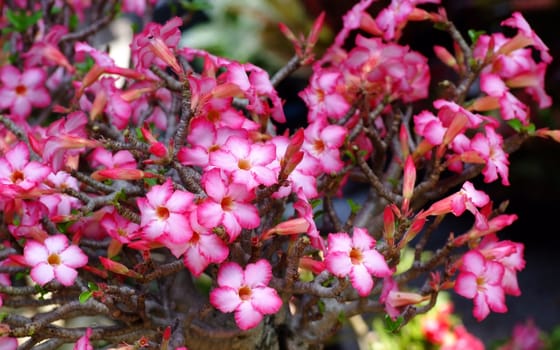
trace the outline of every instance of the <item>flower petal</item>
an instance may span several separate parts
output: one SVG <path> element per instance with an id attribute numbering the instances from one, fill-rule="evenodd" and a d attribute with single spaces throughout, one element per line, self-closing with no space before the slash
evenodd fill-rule
<path id="1" fill-rule="evenodd" d="M 244 302 L 240 304 L 235 313 L 235 319 L 237 324 L 239 328 L 243 330 L 247 330 L 253 328 L 259 324 L 263 317 L 261 313 L 254 309 L 250 302 Z"/>
<path id="2" fill-rule="evenodd" d="M 238 294 L 237 289 L 226 287 L 221 287 L 215 289 L 211 291 L 209 300 L 211 304 L 219 310 L 225 313 L 232 312 L 237 309 L 242 302 Z"/>
<path id="3" fill-rule="evenodd" d="M 44 244 L 49 253 L 60 253 L 65 250 L 68 246 L 68 238 L 65 236 L 61 234 L 56 234 L 58 235 L 51 236 L 45 239 Z"/>
<path id="4" fill-rule="evenodd" d="M 228 287 L 232 288 L 236 290 L 240 288 L 244 283 L 244 272 L 242 268 L 238 264 L 231 262 L 223 263 L 218 272 L 217 282 L 220 287 Z"/>
<path id="5" fill-rule="evenodd" d="M 30 266 L 35 266 L 41 263 L 45 263 L 47 261 L 49 253 L 45 247 L 38 242 L 31 240 L 26 242 L 24 249 L 24 256 L 26 263 Z"/>
<path id="6" fill-rule="evenodd" d="M 62 264 L 66 265 L 73 268 L 78 268 L 83 266 L 87 264 L 88 260 L 88 256 L 85 254 L 83 252 L 77 245 L 71 245 L 59 254 Z"/>
<path id="7" fill-rule="evenodd" d="M 344 277 L 348 275 L 353 266 L 350 258 L 347 252 L 334 252 L 332 253 L 328 253 L 325 259 L 325 263 L 328 270 L 333 274 L 339 277 Z"/>
<path id="8" fill-rule="evenodd" d="M 361 265 L 354 265 L 350 272 L 350 279 L 353 286 L 357 290 L 359 295 L 363 297 L 367 296 L 371 291 L 373 287 L 373 280 L 370 274 L 364 266 L 360 264 Z"/>
<path id="9" fill-rule="evenodd" d="M 272 269 L 270 264 L 267 260 L 261 259 L 255 263 L 249 264 L 246 267 L 244 273 L 244 280 L 247 285 L 251 287 L 262 285 L 268 285 L 272 276 Z"/>
<path id="10" fill-rule="evenodd" d="M 30 274 L 31 279 L 37 283 L 42 286 L 49 282 L 55 277 L 54 270 L 52 266 L 46 263 L 40 263 L 31 269 Z"/>
<path id="11" fill-rule="evenodd" d="M 59 282 L 65 286 L 69 286 L 73 285 L 78 273 L 76 270 L 63 264 L 61 264 L 54 267 L 54 274 L 56 278 Z"/>
<path id="12" fill-rule="evenodd" d="M 251 303 L 256 310 L 263 314 L 273 314 L 279 311 L 282 305 L 282 301 L 277 293 L 275 289 L 268 287 L 258 288 L 253 288 L 252 291 Z"/>

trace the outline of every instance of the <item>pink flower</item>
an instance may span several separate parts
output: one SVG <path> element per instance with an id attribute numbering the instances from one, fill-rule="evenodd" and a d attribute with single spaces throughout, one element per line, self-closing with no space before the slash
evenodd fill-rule
<path id="1" fill-rule="evenodd" d="M 94 349 L 91 343 L 89 338 L 90 338 L 92 333 L 92 329 L 88 327 L 86 330 L 84 335 L 78 339 L 73 348 L 73 350 L 92 350 Z"/>
<path id="2" fill-rule="evenodd" d="M 45 71 L 40 68 L 28 68 L 21 74 L 16 67 L 9 65 L 5 65 L 0 70 L 0 80 L 2 83 L 0 90 L 0 109 L 10 108 L 11 114 L 16 120 L 22 120 L 29 116 L 33 107 L 43 108 L 48 106 L 51 101 L 49 93 L 44 86 L 47 76 Z"/>
<path id="3" fill-rule="evenodd" d="M 27 146 L 22 141 L 11 148 L 0 160 L 0 189 L 5 185 L 15 187 L 25 191 L 28 191 L 42 183 L 44 179 L 48 176 L 51 171 L 49 167 L 43 165 L 35 161 L 29 161 L 30 154 Z"/>
<path id="4" fill-rule="evenodd" d="M 325 120 L 318 120 L 307 126 L 304 132 L 305 140 L 302 149 L 306 151 L 309 155 L 316 159 L 324 172 L 329 173 L 333 173 L 341 170 L 344 165 L 343 161 L 341 160 L 339 148 L 343 145 L 348 131 L 346 128 L 336 125 L 328 125 Z"/>
<path id="5" fill-rule="evenodd" d="M 218 264 L 223 262 L 227 258 L 229 251 L 228 246 L 215 234 L 211 230 L 200 225 L 196 221 L 196 215 L 191 215 L 195 218 L 191 218 L 193 229 L 193 233 L 191 239 L 187 242 L 185 250 L 183 254 L 183 261 L 185 266 L 191 271 L 194 276 L 198 277 L 210 263 L 214 263 Z"/>
<path id="6" fill-rule="evenodd" d="M 268 186 L 277 183 L 277 174 L 268 165 L 274 161 L 276 157 L 276 152 L 274 144 L 270 143 L 252 143 L 245 138 L 241 138 L 236 136 L 230 136 L 227 140 L 222 149 L 210 153 L 209 165 L 220 168 L 231 174 L 235 182 L 245 185 L 248 189 L 252 189 L 261 184 Z"/>
<path id="7" fill-rule="evenodd" d="M 539 350 L 546 349 L 545 344 L 541 336 L 541 330 L 537 327 L 532 319 L 528 319 L 525 323 L 517 323 L 514 327 L 512 336 L 510 340 L 505 344 L 499 347 L 498 350 Z"/>
<path id="8" fill-rule="evenodd" d="M 87 264 L 88 258 L 77 245 L 69 245 L 68 238 L 64 235 L 59 234 L 46 238 L 43 243 L 32 240 L 27 241 L 24 248 L 24 257 L 25 261 L 31 268 L 30 275 L 33 281 L 41 285 L 44 285 L 54 279 L 58 280 L 62 284 L 66 286 L 71 286 L 79 273 L 75 270 Z"/>
<path id="9" fill-rule="evenodd" d="M 69 114 L 64 118 L 57 119 L 55 122 L 51 123 L 45 132 L 38 135 L 30 135 L 30 142 L 34 151 L 42 156 L 45 162 L 49 163 L 53 171 L 56 172 L 67 166 L 71 167 L 71 159 L 81 153 L 85 152 L 86 147 L 96 147 L 100 144 L 96 141 L 88 139 L 85 127 L 88 122 L 87 116 L 81 111 L 77 111 Z"/>
<path id="10" fill-rule="evenodd" d="M 181 37 L 181 33 L 179 28 L 182 24 L 182 20 L 178 17 L 174 17 L 162 25 L 154 23 L 149 23 L 140 34 L 136 35 L 131 45 L 133 59 L 137 63 L 140 68 L 148 68 L 153 64 L 163 67 L 169 65 L 178 74 L 182 74 L 182 69 L 174 55 L 173 51 L 179 43 Z"/>
<path id="11" fill-rule="evenodd" d="M 308 87 L 298 94 L 309 108 L 308 120 L 312 122 L 330 117 L 338 119 L 343 117 L 350 109 L 350 105 L 342 93 L 345 81 L 341 72 L 336 70 L 321 69 L 311 76 L 311 80 Z"/>
<path id="12" fill-rule="evenodd" d="M 255 263 L 246 265 L 245 270 L 237 264 L 233 262 L 228 262 L 221 265 L 218 274 L 217 279 L 218 287 L 210 292 L 210 303 L 215 307 L 224 313 L 235 312 L 235 320 L 239 328 L 243 330 L 247 330 L 256 327 L 261 321 L 264 315 L 269 314 L 273 314 L 279 311 L 282 305 L 282 301 L 278 295 L 276 290 L 267 286 L 272 277 L 272 268 L 268 261 L 261 259 Z"/>
<path id="13" fill-rule="evenodd" d="M 226 142 L 230 136 L 234 136 L 244 138 L 248 138 L 248 133 L 242 129 L 235 129 L 223 126 L 219 127 L 205 118 L 198 117 L 193 119 L 190 124 L 190 131 L 187 137 L 189 145 L 180 149 L 177 155 L 178 159 L 182 164 L 189 165 L 196 165 L 205 168 L 209 165 L 210 154 L 219 150 L 224 149 Z"/>
<path id="14" fill-rule="evenodd" d="M 524 246 L 522 243 L 518 243 L 507 240 L 500 242 L 495 234 L 489 234 L 483 238 L 478 247 L 478 249 L 486 259 L 500 263 L 504 268 L 504 275 L 502 281 L 502 286 L 506 294 L 517 296 L 521 295 L 517 279 L 517 272 L 523 270 L 525 267 L 525 261 L 523 257 L 524 250 Z"/>
<path id="15" fill-rule="evenodd" d="M 455 216 L 459 216 L 463 214 L 465 210 L 470 211 L 475 217 L 475 228 L 479 230 L 486 230 L 488 227 L 488 223 L 487 218 L 476 208 L 481 208 L 490 203 L 490 197 L 482 191 L 476 190 L 471 182 L 466 181 L 458 192 L 447 197 L 431 205 L 429 209 L 422 214 L 423 217 L 432 215 L 436 216 L 452 212 Z"/>
<path id="16" fill-rule="evenodd" d="M 485 134 L 479 133 L 471 140 L 471 148 L 477 152 L 485 161 L 485 166 L 482 172 L 484 176 L 484 182 L 488 183 L 497 179 L 499 174 L 502 179 L 502 183 L 505 187 L 509 185 L 508 177 L 509 171 L 508 165 L 509 167 L 508 155 L 503 149 L 503 138 L 497 133 L 493 127 L 487 126 L 485 128 Z"/>
<path id="17" fill-rule="evenodd" d="M 18 342 L 17 338 L 9 337 L 0 337 L 0 349 L 5 350 L 16 350 L 18 347 Z"/>
<path id="18" fill-rule="evenodd" d="M 167 245 L 171 245 L 188 242 L 192 235 L 192 230 L 188 218 L 188 213 L 192 208 L 194 195 L 189 192 L 178 190 L 173 192 L 173 184 L 170 178 L 164 184 L 153 186 L 147 194 L 145 198 L 137 198 L 137 204 L 141 214 L 141 233 L 143 237 L 149 240 L 156 240 Z"/>
<path id="19" fill-rule="evenodd" d="M 391 275 L 392 273 L 386 262 L 384 257 L 375 249 L 376 240 L 369 235 L 368 231 L 362 228 L 354 228 L 354 233 L 351 239 L 347 233 L 332 233 L 328 235 L 328 249 L 325 261 L 327 269 L 333 274 L 342 278 L 349 276 L 352 284 L 357 290 L 359 295 L 363 297 L 367 296 L 371 291 L 374 285 L 372 274 L 377 277 L 386 277 Z"/>
<path id="20" fill-rule="evenodd" d="M 479 321 L 487 317 L 491 310 L 500 313 L 508 312 L 505 303 L 505 297 L 504 290 L 501 284 L 504 273 L 504 267 L 499 263 L 492 261 L 487 261 L 479 251 L 471 250 L 464 255 L 461 261 L 460 272 L 456 280 L 454 289 L 460 295 L 474 300 L 473 316 Z"/>
<path id="21" fill-rule="evenodd" d="M 251 202 L 255 197 L 254 190 L 248 189 L 246 185 L 230 181 L 225 173 L 218 168 L 214 168 L 204 174 L 202 178 L 202 184 L 208 196 L 197 208 L 198 216 L 198 222 L 208 228 L 212 228 L 222 224 L 230 238 L 230 242 L 236 239 L 244 228 L 249 229 L 258 227 L 260 223 L 260 217 L 257 209 Z"/>

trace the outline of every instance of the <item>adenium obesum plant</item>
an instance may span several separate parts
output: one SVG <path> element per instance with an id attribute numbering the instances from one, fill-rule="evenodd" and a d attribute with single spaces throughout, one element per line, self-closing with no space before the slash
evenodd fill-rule
<path id="1" fill-rule="evenodd" d="M 163 24 L 144 22 L 130 44 L 131 66 L 118 67 L 108 53 L 93 45 L 93 35 L 123 12 L 147 15 L 155 1 L 7 1 L 1 7 L 4 38 L 0 66 L 0 293 L 2 309 L 0 342 L 5 349 L 54 349 L 67 342 L 79 349 L 108 348 L 272 349 L 315 348 L 328 341 L 346 318 L 371 313 L 388 314 L 398 328 L 435 305 L 440 291 L 448 290 L 473 300 L 473 314 L 480 322 L 491 312 L 507 312 L 505 295 L 520 295 L 516 274 L 524 268 L 523 244 L 501 239 L 498 232 L 518 219 L 478 186 L 476 179 L 509 185 L 509 156 L 532 136 L 560 140 L 560 131 L 536 127 L 537 110 L 551 106 L 551 99 L 543 88 L 546 69 L 552 59 L 546 47 L 519 12 L 500 23 L 512 35 L 486 33 L 466 39 L 455 27 L 438 0 L 395 0 L 376 13 L 371 0 L 358 1 L 343 18 L 342 28 L 323 55 L 314 51 L 325 17 L 319 16 L 307 34 L 295 34 L 283 23 L 279 28 L 294 47 L 295 55 L 279 72 L 268 72 L 250 62 L 238 62 L 180 44 L 183 19 L 175 16 Z M 404 28 L 423 20 L 448 33 L 454 44 L 449 48 L 433 42 L 435 55 L 456 73 L 446 81 L 446 94 L 433 93 L 429 60 L 401 41 Z M 308 86 L 299 93 L 308 110 L 303 128 L 279 132 L 286 118 L 277 85 L 302 66 L 309 66 Z M 339 209 L 347 185 L 358 186 L 368 195 L 363 202 L 348 201 L 350 215 L 343 215 Z M 448 232 L 438 226 L 446 215 L 467 217 L 473 226 Z M 445 245 L 426 255 L 431 232 L 449 236 Z M 399 261 L 405 249 L 415 250 L 413 263 L 404 267 Z"/>

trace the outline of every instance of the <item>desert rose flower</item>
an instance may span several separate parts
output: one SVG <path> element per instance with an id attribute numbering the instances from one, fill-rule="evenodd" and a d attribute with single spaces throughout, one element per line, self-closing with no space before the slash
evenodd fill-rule
<path id="1" fill-rule="evenodd" d="M 70 245 L 66 236 L 60 234 L 53 236 L 47 237 L 43 243 L 32 240 L 27 241 L 24 250 L 24 258 L 26 262 L 31 268 L 30 276 L 33 281 L 41 285 L 44 285 L 54 279 L 58 280 L 62 284 L 66 286 L 72 286 L 78 274 L 76 269 L 82 267 L 87 264 L 88 258 L 77 245 Z"/>
<path id="2" fill-rule="evenodd" d="M 331 273 L 339 277 L 344 277 L 349 276 L 352 284 L 360 296 L 365 297 L 370 293 L 374 285 L 372 275 L 379 277 L 389 277 L 392 273 L 384 258 L 375 248 L 376 241 L 364 228 L 354 228 L 354 234 L 352 238 L 346 233 L 333 233 L 328 235 L 328 251 L 325 259 L 326 267 Z"/>
<path id="3" fill-rule="evenodd" d="M 10 65 L 6 65 L 0 69 L 0 79 L 2 86 L 0 89 L 0 109 L 10 108 L 12 116 L 19 120 L 23 120 L 30 115 L 32 107 L 47 107 L 51 101 L 50 95 L 44 86 L 47 76 L 45 71 L 40 68 L 28 68 L 22 73 L 16 68 Z"/>
<path id="4" fill-rule="evenodd" d="M 261 259 L 255 263 L 247 265 L 245 269 L 233 262 L 224 263 L 219 269 L 217 278 L 218 288 L 214 289 L 210 294 L 210 303 L 215 307 L 224 313 L 235 312 L 235 320 L 239 328 L 243 330 L 247 330 L 253 328 L 259 324 L 265 314 L 273 314 L 279 311 L 282 302 L 275 289 L 267 286 L 272 277 L 272 269 L 269 262 Z"/>

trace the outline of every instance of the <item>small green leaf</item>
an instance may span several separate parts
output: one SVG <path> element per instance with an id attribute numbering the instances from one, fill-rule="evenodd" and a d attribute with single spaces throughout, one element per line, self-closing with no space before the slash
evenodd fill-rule
<path id="1" fill-rule="evenodd" d="M 516 119 L 512 119 L 507 122 L 509 126 L 513 128 L 516 132 L 521 132 L 523 128 L 523 125 L 520 120 Z"/>
<path id="2" fill-rule="evenodd" d="M 91 282 L 91 281 L 87 283 L 88 287 L 89 290 L 91 291 L 95 291 L 99 290 L 99 288 L 97 284 L 93 282 Z"/>
<path id="3" fill-rule="evenodd" d="M 402 316 L 400 316 L 395 320 L 393 320 L 390 316 L 386 314 L 384 320 L 385 325 L 385 329 L 389 332 L 394 332 L 400 327 L 404 320 Z"/>
<path id="4" fill-rule="evenodd" d="M 468 35 L 472 43 L 475 44 L 481 35 L 484 35 L 486 32 L 483 30 L 477 30 L 472 29 L 468 30 Z"/>
<path id="5" fill-rule="evenodd" d="M 82 304 L 86 302 L 92 297 L 93 293 L 92 291 L 84 291 L 86 292 L 82 292 L 79 296 L 79 302 Z"/>
<path id="6" fill-rule="evenodd" d="M 346 200 L 349 206 L 350 206 L 351 212 L 353 214 L 357 214 L 360 209 L 361 209 L 361 205 L 357 203 L 353 200 L 350 198 Z"/>

